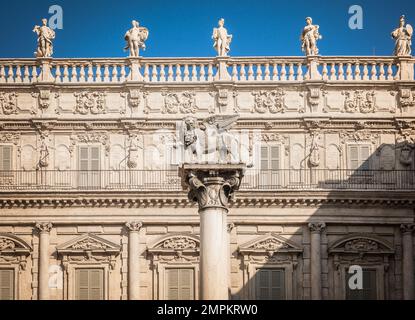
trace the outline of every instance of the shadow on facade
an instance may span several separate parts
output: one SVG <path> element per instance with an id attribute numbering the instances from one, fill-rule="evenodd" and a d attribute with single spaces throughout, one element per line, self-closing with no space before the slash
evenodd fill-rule
<path id="1" fill-rule="evenodd" d="M 337 171 L 337 176 L 328 169 L 323 171 L 323 176 L 315 173 L 316 169 L 307 165 L 304 183 L 315 186 L 314 190 L 299 190 L 297 182 L 291 193 L 292 199 L 287 199 L 287 193 L 271 193 L 280 205 L 273 206 L 259 202 L 258 206 L 269 209 L 266 225 L 257 230 L 257 234 L 246 235 L 232 231 L 231 236 L 231 280 L 239 274 L 243 274 L 243 287 L 238 290 L 229 289 L 230 296 L 232 300 L 259 299 L 270 300 L 289 299 L 403 299 L 403 273 L 415 270 L 404 270 L 402 259 L 402 234 L 400 230 L 401 223 L 413 220 L 413 209 L 407 201 L 412 197 L 407 192 L 413 192 L 415 181 L 413 152 L 415 144 L 405 141 L 397 144 L 383 144 L 370 154 L 368 145 L 355 145 L 347 150 L 347 162 L 355 169 Z M 362 268 L 363 289 L 351 290 L 348 285 L 350 267 L 356 265 Z M 284 224 L 282 215 L 292 214 L 294 222 L 298 214 L 308 215 L 307 222 Z"/>

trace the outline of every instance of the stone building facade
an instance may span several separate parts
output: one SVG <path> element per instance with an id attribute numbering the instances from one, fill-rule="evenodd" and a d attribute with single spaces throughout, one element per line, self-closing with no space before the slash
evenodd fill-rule
<path id="1" fill-rule="evenodd" d="M 415 103 L 414 60 L 411 56 L 372 57 L 233 57 L 223 56 L 214 58 L 177 58 L 61 59 L 49 58 L 0 60 L 0 299 L 201 299 L 203 295 L 200 254 L 201 243 L 198 207 L 183 188 L 178 170 L 185 160 L 183 138 L 179 129 L 185 118 L 191 116 L 200 121 L 211 116 L 238 115 L 238 120 L 229 131 L 240 137 L 237 149 L 245 156 L 239 161 L 249 165 L 234 198 L 230 200 L 226 222 L 227 232 L 222 244 L 228 258 L 218 262 L 224 275 L 226 299 L 414 299 L 414 216 L 415 164 L 413 154 L 415 134 Z M 348 287 L 349 268 L 355 264 L 363 268 L 363 290 L 354 291 Z"/>

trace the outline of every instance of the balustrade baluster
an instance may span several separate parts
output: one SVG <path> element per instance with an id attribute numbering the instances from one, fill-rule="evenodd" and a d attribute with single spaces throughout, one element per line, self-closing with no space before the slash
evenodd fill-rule
<path id="1" fill-rule="evenodd" d="M 108 83 L 110 81 L 109 74 L 110 76 L 109 68 L 108 64 L 105 64 L 104 67 L 104 77 L 103 81 L 104 83 Z"/>
<path id="2" fill-rule="evenodd" d="M 152 67 L 151 82 L 158 82 L 158 78 L 157 65 L 155 64 L 153 64 Z"/>
<path id="3" fill-rule="evenodd" d="M 121 82 L 125 82 L 126 78 L 126 69 L 124 64 L 121 64 L 120 75 L 120 77 L 119 81 Z"/>
<path id="4" fill-rule="evenodd" d="M 13 83 L 14 81 L 13 67 L 14 66 L 10 65 L 8 67 L 7 79 L 7 83 Z"/>
<path id="5" fill-rule="evenodd" d="M 162 64 L 160 66 L 160 77 L 159 81 L 161 82 L 165 82 L 166 80 L 165 66 L 166 65 Z"/>
<path id="6" fill-rule="evenodd" d="M 208 68 L 208 79 L 209 83 L 211 81 L 213 81 L 213 67 L 212 63 L 209 63 Z"/>
<path id="7" fill-rule="evenodd" d="M 240 67 L 240 81 L 245 81 L 247 80 L 246 76 L 245 65 L 243 62 Z"/>
<path id="8" fill-rule="evenodd" d="M 371 71 L 370 80 L 377 80 L 377 75 L 376 64 L 377 63 L 373 62 L 371 67 Z"/>
<path id="9" fill-rule="evenodd" d="M 200 66 L 200 81 L 204 82 L 205 80 L 206 82 L 205 66 L 206 65 L 202 64 Z"/>
<path id="10" fill-rule="evenodd" d="M 33 67 L 32 65 L 32 83 L 37 81 L 38 78 L 37 67 L 35 64 Z"/>
<path id="11" fill-rule="evenodd" d="M 345 80 L 344 76 L 343 63 L 339 63 L 338 70 L 338 80 L 342 81 Z"/>
<path id="12" fill-rule="evenodd" d="M 169 82 L 173 82 L 174 80 L 173 66 L 174 65 L 170 64 L 168 66 L 168 77 L 167 81 Z"/>
<path id="13" fill-rule="evenodd" d="M 355 69 L 354 80 L 358 81 L 362 79 L 361 78 L 360 63 L 358 62 L 356 62 L 355 67 Z"/>
<path id="14" fill-rule="evenodd" d="M 327 80 L 329 79 L 328 74 L 327 62 L 326 64 L 324 61 L 322 71 L 322 80 Z"/>
<path id="15" fill-rule="evenodd" d="M 385 75 L 384 64 L 382 61 L 379 66 L 379 80 L 385 80 Z"/>
<path id="16" fill-rule="evenodd" d="M 87 75 L 87 82 L 89 83 L 94 82 L 94 77 L 93 79 L 94 74 L 93 71 L 93 67 L 92 63 L 89 63 L 87 67 L 88 68 Z"/>
<path id="17" fill-rule="evenodd" d="M 2 65 L 0 65 L 0 83 L 4 83 L 6 82 L 5 71 L 5 67 Z"/>
<path id="18" fill-rule="evenodd" d="M 277 63 L 273 63 L 273 67 L 272 78 L 273 81 L 278 81 L 279 79 L 278 69 L 278 65 Z"/>
<path id="19" fill-rule="evenodd" d="M 293 63 L 289 63 L 289 76 L 288 78 L 290 81 L 295 80 L 294 77 L 294 67 Z"/>
<path id="20" fill-rule="evenodd" d="M 194 64 L 192 65 L 191 80 L 192 82 L 196 82 L 198 81 L 197 74 L 197 69 L 196 64 Z"/>
<path id="21" fill-rule="evenodd" d="M 347 63 L 346 72 L 346 80 L 353 80 L 352 70 L 351 65 L 351 63 Z"/>
<path id="22" fill-rule="evenodd" d="M 177 82 L 181 82 L 182 81 L 182 77 L 181 66 L 182 65 L 178 64 L 176 66 L 176 77 L 175 81 Z"/>
<path id="23" fill-rule="evenodd" d="M 16 65 L 16 77 L 15 82 L 17 83 L 21 83 L 23 82 L 21 70 L 21 66 L 20 65 Z"/>
<path id="24" fill-rule="evenodd" d="M 335 63 L 331 63 L 330 66 L 330 73 L 329 80 L 337 80 L 336 77 L 336 65 Z"/>
<path id="25" fill-rule="evenodd" d="M 232 81 L 238 81 L 238 77 L 237 66 L 235 62 L 232 66 Z"/>
<path id="26" fill-rule="evenodd" d="M 302 63 L 298 63 L 297 66 L 297 73 L 296 77 L 297 81 L 303 81 L 303 74 L 302 67 Z M 327 75 L 327 68 L 326 70 L 326 77 Z"/>
<path id="27" fill-rule="evenodd" d="M 248 73 L 248 81 L 252 81 L 256 79 L 254 77 L 253 64 L 251 63 L 249 64 Z"/>
<path id="28" fill-rule="evenodd" d="M 393 80 L 393 76 L 392 63 L 390 63 L 392 62 L 388 63 L 387 72 L 387 80 Z"/>
<path id="29" fill-rule="evenodd" d="M 149 82 L 150 78 L 149 80 L 149 67 L 148 63 L 145 63 L 144 67 L 144 71 L 143 78 L 144 82 Z"/>
<path id="30" fill-rule="evenodd" d="M 113 66 L 112 64 L 112 71 L 111 82 L 115 83 L 118 82 L 118 65 L 114 64 Z"/>
<path id="31" fill-rule="evenodd" d="M 257 81 L 261 81 L 263 80 L 262 73 L 262 66 L 261 64 L 257 64 L 256 69 L 256 79 Z"/>
<path id="32" fill-rule="evenodd" d="M 30 83 L 30 77 L 29 66 L 27 65 L 25 65 L 24 70 L 24 75 L 23 82 L 26 83 Z"/>
<path id="33" fill-rule="evenodd" d="M 185 62 L 184 69 L 184 76 L 183 81 L 185 82 L 189 82 L 189 76 L 190 72 L 189 74 L 188 64 L 186 63 Z"/>
<path id="34" fill-rule="evenodd" d="M 364 81 L 369 80 L 368 71 L 368 65 L 365 61 L 363 69 L 363 79 Z"/>
<path id="35" fill-rule="evenodd" d="M 102 67 L 101 64 L 97 64 L 96 67 L 96 75 L 95 82 L 100 83 L 102 82 L 102 78 L 101 67 Z"/>
<path id="36" fill-rule="evenodd" d="M 269 81 L 270 79 L 270 74 L 269 63 L 265 63 L 265 67 L 264 78 L 265 81 Z"/>
<path id="37" fill-rule="evenodd" d="M 281 66 L 281 81 L 285 81 L 287 80 L 286 73 L 287 75 L 286 70 L 286 63 L 282 63 Z"/>

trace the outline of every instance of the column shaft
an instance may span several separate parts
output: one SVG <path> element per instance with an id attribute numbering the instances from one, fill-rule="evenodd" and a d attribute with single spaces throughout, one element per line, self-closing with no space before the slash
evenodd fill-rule
<path id="1" fill-rule="evenodd" d="M 139 274 L 140 270 L 139 265 L 139 235 L 138 231 L 130 231 L 129 235 L 128 256 L 128 292 L 129 300 L 139 300 Z"/>
<path id="2" fill-rule="evenodd" d="M 413 246 L 412 229 L 413 228 L 409 227 L 405 229 L 407 230 L 403 230 L 402 244 L 403 254 L 403 264 L 402 262 L 403 270 L 403 296 L 405 300 L 414 300 L 414 265 Z"/>
<path id="3" fill-rule="evenodd" d="M 37 223 L 36 226 L 39 232 L 39 249 L 38 272 L 38 300 L 49 300 L 49 260 L 50 256 L 49 252 L 50 232 L 52 228 L 52 223 Z"/>
<path id="4" fill-rule="evenodd" d="M 200 273 L 200 296 L 202 300 L 224 300 L 228 299 L 228 265 L 227 260 L 228 256 L 227 251 L 227 234 L 226 225 L 222 222 L 226 218 L 227 210 L 219 208 L 207 208 L 200 211 L 201 226 Z"/>

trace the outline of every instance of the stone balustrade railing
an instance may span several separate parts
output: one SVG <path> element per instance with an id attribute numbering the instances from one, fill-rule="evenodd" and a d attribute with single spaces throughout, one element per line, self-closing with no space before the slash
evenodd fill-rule
<path id="1" fill-rule="evenodd" d="M 26 84 L 42 82 L 47 82 L 67 84 L 80 83 L 123 83 L 129 81 L 134 81 L 148 83 L 198 83 L 218 81 L 247 82 L 267 81 L 272 82 L 317 80 L 324 81 L 393 81 L 397 80 L 414 81 L 414 68 L 415 58 L 407 57 L 403 58 L 391 57 L 337 57 L 320 56 L 316 57 L 252 57 L 202 58 L 147 58 L 131 59 L 127 58 L 95 59 L 0 59 L 0 84 Z"/>

